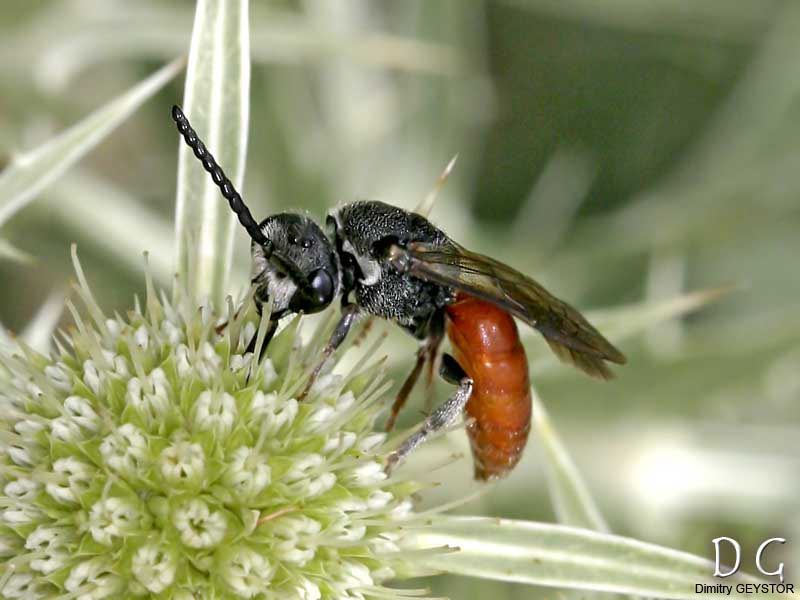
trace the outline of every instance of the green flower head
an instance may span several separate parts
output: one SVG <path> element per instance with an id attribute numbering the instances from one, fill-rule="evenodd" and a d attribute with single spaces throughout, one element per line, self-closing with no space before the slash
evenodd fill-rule
<path id="1" fill-rule="evenodd" d="M 0 552 L 6 567 L 1 581 L 4 598 L 99 598 L 118 596 L 172 598 L 353 598 L 397 596 L 403 592 L 382 587 L 387 580 L 422 573 L 409 558 L 417 551 L 407 543 L 407 532 L 415 520 L 410 496 L 419 486 L 388 478 L 384 471 L 386 435 L 372 430 L 388 385 L 382 379 L 380 364 L 359 365 L 348 375 L 323 374 L 302 403 L 295 399 L 319 354 L 319 342 L 302 343 L 297 318 L 272 340 L 261 361 L 256 360 L 265 330 L 247 301 L 237 312 L 229 301 L 226 315 L 194 304 L 178 282 L 170 296 L 157 295 L 148 277 L 146 302 L 125 316 L 106 317 L 95 302 L 76 259 L 80 295 L 91 318 L 85 319 L 70 305 L 77 326 L 57 341 L 58 351 L 48 358 L 20 344 L 0 353 L 0 409 L 2 416 L 2 505 L 0 509 Z M 255 354 L 244 352 L 249 340 L 260 333 Z"/>

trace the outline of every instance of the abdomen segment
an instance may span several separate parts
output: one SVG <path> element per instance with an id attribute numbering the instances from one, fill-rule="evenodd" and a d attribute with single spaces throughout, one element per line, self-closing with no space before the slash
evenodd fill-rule
<path id="1" fill-rule="evenodd" d="M 472 395 L 467 404 L 466 411 L 470 420 L 467 427 L 473 455 L 476 479 L 485 480 L 505 476 L 517 464 L 525 447 L 530 429 L 531 411 L 531 399 L 527 359 L 520 341 L 516 324 L 510 314 L 490 303 L 464 294 L 459 294 L 456 302 L 447 307 L 447 334 L 452 343 L 454 356 L 474 382 Z"/>

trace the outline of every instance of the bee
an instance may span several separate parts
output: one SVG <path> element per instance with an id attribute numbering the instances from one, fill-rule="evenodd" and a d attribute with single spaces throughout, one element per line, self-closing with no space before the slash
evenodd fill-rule
<path id="1" fill-rule="evenodd" d="M 608 379 L 613 375 L 607 363 L 625 364 L 626 358 L 574 308 L 551 294 L 537 282 L 503 263 L 463 248 L 421 215 L 379 201 L 357 201 L 334 208 L 327 217 L 328 234 L 309 216 L 290 213 L 275 214 L 258 223 L 178 106 L 172 106 L 172 116 L 182 137 L 209 173 L 252 240 L 254 298 L 259 312 L 271 301 L 270 323 L 265 344 L 272 338 L 280 318 L 292 313 L 318 313 L 340 298 L 341 316 L 301 396 L 306 394 L 325 363 L 361 316 L 371 315 L 392 321 L 420 341 L 414 366 L 398 393 L 386 426 L 390 430 L 425 366 L 431 374 L 444 336 L 449 337 L 454 355 L 442 353 L 439 374 L 457 389 L 388 457 L 386 468 L 391 471 L 432 434 L 452 424 L 466 411 L 467 429 L 473 455 L 475 479 L 486 480 L 507 476 L 520 459 L 528 438 L 531 416 L 531 400 L 527 360 L 514 318 L 539 331 L 557 356 L 595 378 Z"/>

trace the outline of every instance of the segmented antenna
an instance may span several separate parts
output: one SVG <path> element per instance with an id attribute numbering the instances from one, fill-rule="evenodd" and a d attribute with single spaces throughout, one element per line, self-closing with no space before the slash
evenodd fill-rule
<path id="1" fill-rule="evenodd" d="M 202 163 L 204 168 L 211 176 L 213 181 L 219 188 L 224 197 L 253 241 L 264 247 L 267 259 L 271 256 L 273 243 L 267 239 L 241 197 L 207 148 L 197 135 L 179 106 L 173 105 L 171 113 L 173 118 L 187 145 L 193 150 L 194 154 Z"/>

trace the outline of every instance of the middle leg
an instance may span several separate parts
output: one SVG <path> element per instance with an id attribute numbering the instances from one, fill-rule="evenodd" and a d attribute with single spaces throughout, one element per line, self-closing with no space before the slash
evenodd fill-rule
<path id="1" fill-rule="evenodd" d="M 417 331 L 411 331 L 418 338 L 423 338 L 417 351 L 415 364 L 402 386 L 392 406 L 390 415 L 385 426 L 386 432 L 393 429 L 400 411 L 407 401 L 415 385 L 424 366 L 428 364 L 428 372 L 431 373 L 435 362 L 439 347 L 443 338 L 444 330 L 444 315 L 443 311 L 438 311 Z M 430 391 L 431 381 L 430 375 L 427 381 L 427 390 Z"/>

